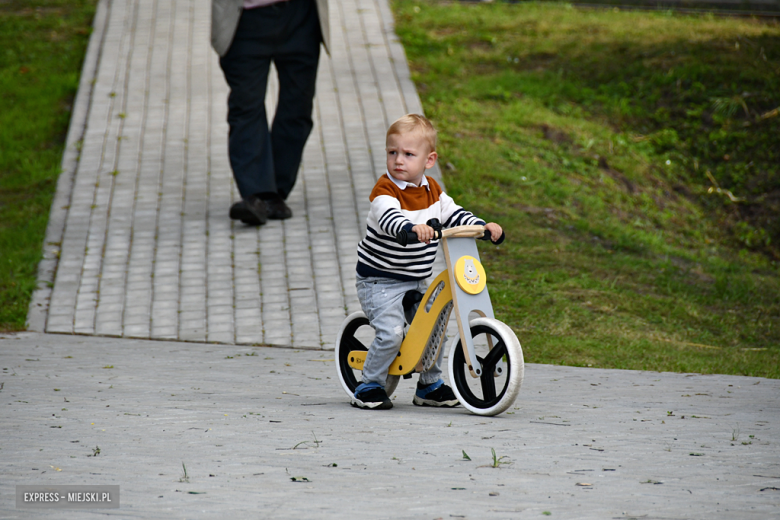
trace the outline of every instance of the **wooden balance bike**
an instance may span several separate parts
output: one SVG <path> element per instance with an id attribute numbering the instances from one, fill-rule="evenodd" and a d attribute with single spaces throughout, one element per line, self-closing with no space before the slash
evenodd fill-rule
<path id="1" fill-rule="evenodd" d="M 486 273 L 480 262 L 475 240 L 486 235 L 484 226 L 461 226 L 442 230 L 437 221 L 427 223 L 436 229 L 436 238 L 441 239 L 447 268 L 437 276 L 420 300 L 420 292 L 413 291 L 403 298 L 408 317 L 415 302 L 419 302 L 397 356 L 391 365 L 385 387 L 388 396 L 392 395 L 401 377 L 411 378 L 413 373 L 428 370 L 435 362 L 444 343 L 447 324 L 453 310 L 456 317 L 459 335 L 451 344 L 448 363 L 450 383 L 461 404 L 472 413 L 487 416 L 497 415 L 511 406 L 519 393 L 524 377 L 524 363 L 521 345 L 510 327 L 495 319 L 486 284 Z M 343 323 L 337 339 L 335 356 L 339 378 L 344 390 L 351 398 L 360 382 L 363 364 L 374 336 L 368 320 L 362 310 L 349 315 Z M 418 238 L 414 233 L 402 231 L 396 239 L 403 246 Z"/>

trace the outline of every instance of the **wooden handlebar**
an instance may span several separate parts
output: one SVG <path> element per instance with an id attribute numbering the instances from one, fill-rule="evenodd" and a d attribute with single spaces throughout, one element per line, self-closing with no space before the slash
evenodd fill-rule
<path id="1" fill-rule="evenodd" d="M 463 226 L 459 226 L 442 230 L 442 238 L 481 238 L 485 232 L 485 227 L 481 225 L 465 225 Z"/>

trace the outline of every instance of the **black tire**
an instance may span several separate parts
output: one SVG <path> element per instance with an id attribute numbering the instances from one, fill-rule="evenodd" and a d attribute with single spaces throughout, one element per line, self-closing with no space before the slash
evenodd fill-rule
<path id="1" fill-rule="evenodd" d="M 367 351 L 373 339 L 374 333 L 373 329 L 369 324 L 369 320 L 361 310 L 348 316 L 343 323 L 338 335 L 335 351 L 335 357 L 339 379 L 344 390 L 350 397 L 354 396 L 355 390 L 361 381 L 361 371 L 353 369 L 349 364 L 349 355 L 351 351 Z M 388 376 L 385 386 L 385 390 L 388 396 L 393 395 L 401 376 Z"/>
<path id="2" fill-rule="evenodd" d="M 462 348 L 460 339 L 452 344 L 449 355 L 449 376 L 454 391 L 463 406 L 474 414 L 489 416 L 496 415 L 504 411 L 512 405 L 517 397 L 524 377 L 524 363 L 522 349 L 516 336 L 510 328 L 501 322 L 488 318 L 479 318 L 471 321 L 471 333 L 474 340 L 478 360 L 482 365 L 482 375 L 477 378 L 472 377 Z M 489 334 L 492 338 L 493 348 L 488 350 L 486 338 Z"/>

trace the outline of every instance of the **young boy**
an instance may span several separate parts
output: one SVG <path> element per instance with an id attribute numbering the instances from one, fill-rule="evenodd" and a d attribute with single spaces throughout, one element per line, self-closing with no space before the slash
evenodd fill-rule
<path id="1" fill-rule="evenodd" d="M 420 115 L 408 114 L 395 121 L 386 132 L 387 174 L 380 178 L 371 192 L 366 237 L 358 243 L 357 292 L 361 306 L 376 334 L 370 347 L 363 367 L 362 382 L 356 390 L 352 405 L 363 409 L 389 409 L 393 407 L 384 388 L 391 362 L 397 355 L 403 339 L 404 321 L 403 297 L 409 291 L 415 290 L 425 293 L 425 278 L 430 277 L 438 243 L 430 243 L 434 236 L 434 229 L 424 223 L 436 217 L 445 228 L 463 225 L 484 224 L 494 242 L 502 236 L 502 229 L 498 224 L 485 222 L 459 206 L 444 192 L 435 180 L 424 175 L 426 169 L 433 167 L 436 161 L 436 132 L 429 120 Z M 421 373 L 413 401 L 415 405 L 454 407 L 459 403 L 451 388 L 441 380 L 443 347 L 435 364 L 426 372 Z M 419 242 L 402 247 L 396 243 L 395 236 L 403 229 L 417 233 Z"/>

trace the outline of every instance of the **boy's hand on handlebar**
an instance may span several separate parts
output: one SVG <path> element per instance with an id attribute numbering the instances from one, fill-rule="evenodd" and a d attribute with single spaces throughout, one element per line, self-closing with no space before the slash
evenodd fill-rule
<path id="1" fill-rule="evenodd" d="M 429 244 L 434 237 L 434 230 L 432 227 L 425 224 L 419 224 L 412 227 L 412 232 L 417 233 L 418 241 L 422 243 Z"/>
<path id="2" fill-rule="evenodd" d="M 502 237 L 503 231 L 500 225 L 491 222 L 485 225 L 485 230 L 490 233 L 490 237 L 493 242 L 497 241 Z"/>

